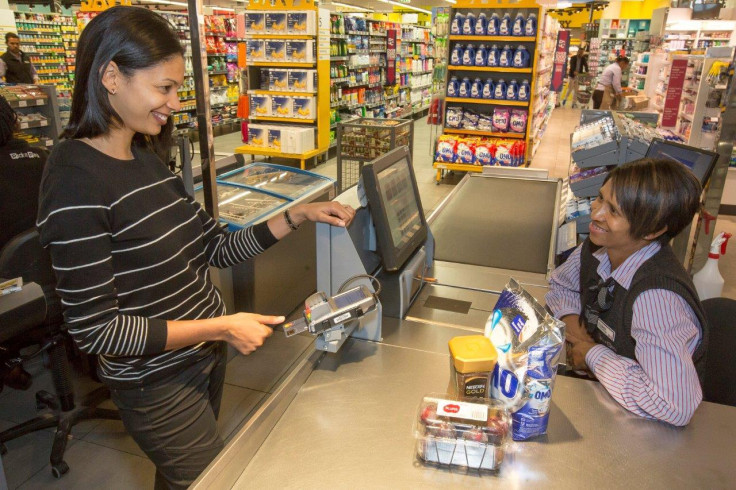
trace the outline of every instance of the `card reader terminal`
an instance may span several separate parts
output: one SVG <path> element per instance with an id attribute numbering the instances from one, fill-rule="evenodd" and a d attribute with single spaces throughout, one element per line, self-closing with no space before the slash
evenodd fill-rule
<path id="1" fill-rule="evenodd" d="M 343 324 L 348 321 L 357 319 L 376 308 L 377 301 L 376 296 L 364 284 L 329 298 L 324 292 L 317 292 L 306 299 L 303 317 L 283 325 L 286 337 L 292 336 L 308 330 L 311 334 L 316 335 Z"/>

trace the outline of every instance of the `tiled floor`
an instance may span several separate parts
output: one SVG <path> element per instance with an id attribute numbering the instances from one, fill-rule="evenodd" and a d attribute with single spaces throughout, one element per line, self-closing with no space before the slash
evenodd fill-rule
<path id="1" fill-rule="evenodd" d="M 154 467 L 126 433 L 121 423 L 113 421 L 88 421 L 75 427 L 65 457 L 72 470 L 61 479 L 56 481 L 51 475 L 48 459 L 53 435 L 51 430 L 36 433 L 7 443 L 8 452 L 3 458 L 9 488 L 34 489 L 62 488 L 67 489 L 132 489 L 152 487 Z M 234 356 L 229 364 L 219 425 L 223 435 L 228 438 L 258 406 L 288 369 L 283 359 L 293 359 L 308 346 L 309 339 L 296 337 L 287 342 L 274 336 L 266 345 L 251 356 Z M 570 135 L 579 118 L 580 110 L 559 108 L 554 113 L 531 166 L 548 169 L 551 177 L 565 177 L 568 172 Z M 423 119 L 415 122 L 414 166 L 425 213 L 430 214 L 463 175 L 447 175 L 437 186 L 431 156 L 430 128 Z M 34 392 L 40 389 L 52 390 L 50 376 L 38 362 L 27 367 L 35 375 L 31 390 L 23 392 L 7 388 L 0 394 L 0 431 L 27 419 L 35 413 Z M 721 273 L 729 281 L 724 292 L 725 296 L 736 298 L 736 285 L 731 278 L 736 277 L 736 251 L 721 259 Z M 239 134 L 216 137 L 215 150 L 219 157 L 228 154 L 231 149 L 240 144 Z M 736 233 L 736 217 L 719 217 L 716 229 Z M 336 160 L 332 159 L 312 170 L 335 178 Z M 76 393 L 86 393 L 95 386 L 90 380 L 78 379 Z"/>

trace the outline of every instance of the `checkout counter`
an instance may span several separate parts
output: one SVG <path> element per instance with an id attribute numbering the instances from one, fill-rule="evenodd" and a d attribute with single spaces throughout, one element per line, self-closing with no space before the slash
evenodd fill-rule
<path id="1" fill-rule="evenodd" d="M 548 488 L 573 488 L 582 486 L 667 488 L 678 487 L 727 487 L 736 480 L 734 440 L 736 436 L 736 408 L 703 402 L 688 427 L 680 428 L 634 416 L 618 405 L 598 382 L 558 376 L 553 389 L 548 430 L 545 435 L 529 441 L 511 443 L 499 472 L 492 474 L 426 466 L 415 461 L 416 443 L 412 430 L 419 403 L 427 393 L 444 392 L 450 378 L 448 341 L 455 336 L 483 333 L 484 325 L 509 277 L 515 277 L 537 300 L 543 300 L 554 252 L 560 181 L 533 177 L 498 177 L 468 174 L 428 220 L 425 241 L 397 272 L 380 271 L 389 261 L 383 259 L 378 274 L 391 294 L 380 294 L 382 306 L 336 336 L 316 340 L 295 359 L 290 372 L 191 488 L 287 488 L 362 487 L 430 488 L 539 485 Z M 318 225 L 318 288 L 330 295 L 362 266 L 377 267 L 371 251 L 387 252 L 389 237 L 381 236 L 375 210 L 362 208 L 348 230 Z M 341 202 L 358 206 L 360 199 L 355 188 L 338 197 Z M 360 279 L 369 288 L 374 284 L 369 279 Z M 396 299 L 409 295 L 410 301 Z"/>

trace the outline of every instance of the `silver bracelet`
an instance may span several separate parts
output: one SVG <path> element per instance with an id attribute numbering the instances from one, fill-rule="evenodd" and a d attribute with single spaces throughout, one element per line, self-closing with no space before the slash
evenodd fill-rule
<path id="1" fill-rule="evenodd" d="M 283 215 L 286 222 L 288 226 L 292 231 L 296 231 L 299 227 L 300 226 L 295 225 L 291 218 L 290 214 L 288 209 L 284 211 Z"/>

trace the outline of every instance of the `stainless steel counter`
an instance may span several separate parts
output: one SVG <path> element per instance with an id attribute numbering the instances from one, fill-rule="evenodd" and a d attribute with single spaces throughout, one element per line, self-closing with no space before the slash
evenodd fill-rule
<path id="1" fill-rule="evenodd" d="M 618 406 L 598 383 L 558 376 L 553 393 L 548 434 L 534 441 L 512 443 L 499 475 L 464 474 L 415 464 L 412 428 L 419 402 L 425 393 L 445 391 L 449 378 L 447 339 L 463 333 L 456 328 L 388 319 L 383 344 L 350 339 L 337 354 L 324 356 L 249 462 L 232 453 L 210 467 L 197 488 L 222 488 L 214 476 L 240 471 L 233 488 L 361 488 L 476 487 L 494 485 L 539 485 L 552 488 L 602 487 L 681 488 L 725 488 L 736 482 L 736 408 L 703 402 L 688 427 L 681 429 L 633 416 Z"/>

